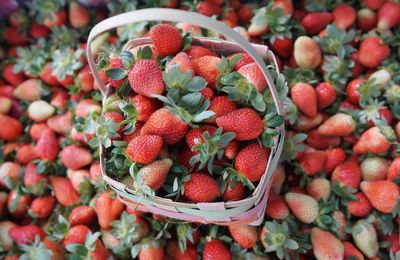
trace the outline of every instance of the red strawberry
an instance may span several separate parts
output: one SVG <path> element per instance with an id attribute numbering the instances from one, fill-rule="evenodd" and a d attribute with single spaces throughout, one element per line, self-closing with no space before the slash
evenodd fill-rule
<path id="1" fill-rule="evenodd" d="M 379 8 L 378 15 L 378 22 L 377 27 L 382 30 L 387 30 L 399 24 L 400 20 L 400 15 L 399 17 L 400 9 L 400 4 L 399 4 L 395 2 L 386 2 Z"/>
<path id="2" fill-rule="evenodd" d="M 335 101 L 337 96 L 336 89 L 331 84 L 327 82 L 323 82 L 318 85 L 315 89 L 317 96 L 318 107 L 319 109 L 323 109 L 329 107 Z"/>
<path id="3" fill-rule="evenodd" d="M 55 201 L 54 197 L 50 196 L 44 196 L 42 197 L 38 197 L 33 200 L 30 206 L 30 212 L 32 213 L 40 219 L 44 219 L 48 217 L 53 211 L 53 209 L 55 205 Z"/>
<path id="4" fill-rule="evenodd" d="M 126 149 L 126 153 L 129 159 L 142 164 L 147 164 L 153 161 L 159 156 L 161 149 L 163 145 L 163 140 L 161 136 L 155 135 L 142 135 L 134 138 L 128 145 Z"/>
<path id="5" fill-rule="evenodd" d="M 44 131 L 45 132 L 46 130 L 50 130 L 49 126 L 44 123 L 34 123 L 29 130 L 29 134 L 31 138 L 35 141 L 38 141 Z"/>
<path id="6" fill-rule="evenodd" d="M 363 32 L 367 32 L 376 27 L 378 19 L 377 14 L 373 11 L 367 8 L 366 8 L 359 10 L 357 13 L 357 27 L 361 29 Z"/>
<path id="7" fill-rule="evenodd" d="M 242 53 L 236 53 L 229 56 L 228 55 L 228 60 L 231 60 L 234 56 L 239 55 L 241 55 L 242 56 L 239 61 L 237 61 L 234 67 L 234 70 L 238 71 L 240 68 L 246 65 L 254 62 L 253 58 L 246 52 Z"/>
<path id="8" fill-rule="evenodd" d="M 218 240 L 212 240 L 207 242 L 206 242 L 203 253 L 202 258 L 202 259 L 207 260 L 216 260 L 220 259 L 229 260 L 231 259 L 231 255 L 230 250 L 226 247 L 222 241 Z"/>
<path id="9" fill-rule="evenodd" d="M 51 251 L 51 256 L 52 256 L 51 260 L 62 259 L 64 256 L 65 258 L 66 253 L 65 249 L 58 243 L 45 239 L 41 242 L 46 246 L 47 249 Z"/>
<path id="10" fill-rule="evenodd" d="M 218 55 L 213 51 L 207 48 L 206 47 L 193 45 L 186 50 L 186 52 L 189 56 L 191 59 L 195 59 L 200 58 L 206 56 L 211 56 L 218 57 Z"/>
<path id="11" fill-rule="evenodd" d="M 256 111 L 250 108 L 240 108 L 242 109 L 237 109 L 216 119 L 216 122 L 218 126 L 223 128 L 224 132 L 234 132 L 236 135 L 235 139 L 240 141 L 251 140 L 256 138 L 262 133 L 263 129 L 263 123 L 261 118 Z"/>
<path id="12" fill-rule="evenodd" d="M 290 215 L 290 211 L 284 200 L 281 196 L 277 194 L 273 191 L 271 191 L 268 198 L 268 201 L 266 209 L 266 214 L 273 219 L 278 220 L 282 220 L 286 218 Z"/>
<path id="13" fill-rule="evenodd" d="M 306 131 L 311 129 L 319 125 L 323 122 L 324 118 L 324 116 L 322 113 L 318 113 L 316 116 L 311 118 L 306 116 L 302 114 L 299 115 L 299 124 L 294 125 L 292 126 L 295 130 L 300 131 Z"/>
<path id="14" fill-rule="evenodd" d="M 359 93 L 357 89 L 361 84 L 365 82 L 365 80 L 361 79 L 356 79 L 352 81 L 346 86 L 346 94 L 348 101 L 350 101 L 352 104 L 357 105 L 359 104 L 360 96 L 359 98 Z"/>
<path id="15" fill-rule="evenodd" d="M 88 92 L 93 90 L 94 79 L 90 71 L 88 64 L 81 69 L 80 70 L 77 76 L 80 86 L 80 89 L 84 92 Z"/>
<path id="16" fill-rule="evenodd" d="M 316 92 L 314 88 L 308 84 L 304 83 L 296 83 L 291 89 L 291 97 L 293 101 L 296 105 L 306 116 L 311 117 L 315 117 L 317 114 L 317 96 Z"/>
<path id="17" fill-rule="evenodd" d="M 25 145 L 21 145 L 17 150 L 16 158 L 18 162 L 23 163 L 21 164 L 26 164 L 38 158 L 37 150 L 36 149 L 34 145 L 28 144 L 23 144 Z"/>
<path id="18" fill-rule="evenodd" d="M 196 249 L 194 245 L 188 244 L 185 251 L 183 252 L 180 250 L 178 242 L 174 240 L 170 240 L 168 243 L 166 251 L 167 255 L 174 259 L 175 260 L 197 260 L 198 258 L 198 254 Z"/>
<path id="19" fill-rule="evenodd" d="M 136 119 L 139 121 L 143 121 L 143 122 L 147 121 L 150 116 L 158 109 L 160 108 L 160 102 L 156 99 L 152 99 L 141 95 L 137 95 L 132 98 L 133 104 L 135 107 L 138 113 Z"/>
<path id="20" fill-rule="evenodd" d="M 380 181 L 365 181 L 361 182 L 360 187 L 362 191 L 366 196 L 371 203 L 374 208 L 384 213 L 391 213 L 394 209 L 396 205 L 398 199 L 400 195 L 399 188 L 395 183 L 385 180 Z"/>
<path id="21" fill-rule="evenodd" d="M 79 202 L 80 198 L 79 194 L 75 191 L 70 181 L 63 177 L 54 176 L 50 177 L 50 182 L 53 188 L 54 195 L 59 203 L 64 206 L 71 206 Z"/>
<path id="22" fill-rule="evenodd" d="M 347 136 L 351 134 L 352 134 L 356 127 L 356 123 L 352 117 L 350 115 L 342 113 L 337 113 L 326 120 L 323 124 L 318 127 L 318 130 L 319 134 L 327 136 Z"/>
<path id="23" fill-rule="evenodd" d="M 53 161 L 57 159 L 59 150 L 59 145 L 55 134 L 53 130 L 46 130 L 41 136 L 38 141 L 36 145 L 36 149 L 38 153 L 40 159 L 46 161 Z"/>
<path id="24" fill-rule="evenodd" d="M 267 83 L 265 77 L 262 72 L 257 63 L 251 63 L 241 67 L 238 71 L 238 72 L 246 78 L 248 82 L 255 85 L 257 91 L 262 93 L 265 89 L 267 85 Z"/>
<path id="25" fill-rule="evenodd" d="M 66 18 L 66 13 L 64 10 L 60 10 L 57 12 L 53 13 L 53 14 L 46 17 L 43 23 L 43 25 L 50 29 L 53 27 L 57 27 L 62 25 L 65 24 Z"/>
<path id="26" fill-rule="evenodd" d="M 400 176 L 400 158 L 398 157 L 394 159 L 390 165 L 389 170 L 388 168 L 387 180 L 392 180 Z"/>
<path id="27" fill-rule="evenodd" d="M 180 29 L 185 33 L 190 32 L 188 31 L 192 30 L 192 36 L 202 36 L 201 27 L 191 24 L 180 22 L 174 25 L 179 29 Z"/>
<path id="28" fill-rule="evenodd" d="M 359 166 L 356 162 L 348 161 L 336 167 L 332 174 L 331 178 L 331 182 L 334 183 L 338 180 L 339 184 L 348 186 L 349 188 L 358 189 L 361 179 L 361 171 Z"/>
<path id="29" fill-rule="evenodd" d="M 123 132 L 124 126 L 122 123 L 123 119 L 124 121 L 124 116 L 122 114 L 115 112 L 105 112 L 103 115 L 106 121 L 110 120 L 114 123 L 118 125 L 119 125 L 119 127 L 118 132 L 120 136 L 121 136 Z"/>
<path id="30" fill-rule="evenodd" d="M 10 229 L 9 232 L 10 237 L 19 245 L 26 244 L 28 244 L 34 241 L 35 241 L 35 237 L 39 235 L 40 239 L 44 239 L 45 238 L 45 234 L 43 230 L 39 227 L 35 225 L 31 224 L 30 225 L 22 226 L 17 226 Z"/>
<path id="31" fill-rule="evenodd" d="M 327 12 L 319 12 L 315 13 L 310 13 L 305 16 L 301 21 L 301 23 L 308 35 L 315 35 L 317 34 L 325 28 L 332 20 L 332 14 Z"/>
<path id="32" fill-rule="evenodd" d="M 164 249 L 162 245 L 156 240 L 151 240 L 153 241 L 146 242 L 142 244 L 138 257 L 138 260 L 163 260 L 164 258 Z"/>
<path id="33" fill-rule="evenodd" d="M 174 144 L 180 141 L 185 135 L 188 129 L 188 125 L 177 116 L 172 113 L 166 108 L 161 108 L 153 113 L 147 121 L 141 130 L 141 135 L 158 135 L 162 137 L 165 143 L 169 145 Z"/>
<path id="34" fill-rule="evenodd" d="M 327 158 L 325 152 L 319 151 L 315 151 L 317 152 L 304 153 L 304 155 L 300 158 L 300 162 L 299 163 L 303 170 L 306 172 L 307 176 L 314 176 L 318 173 L 322 171 L 324 168 L 325 162 Z"/>
<path id="35" fill-rule="evenodd" d="M 205 99 L 212 100 L 214 97 L 214 92 L 211 88 L 207 87 L 203 88 L 200 92 L 204 98 Z"/>
<path id="36" fill-rule="evenodd" d="M 385 1 L 386 3 L 386 0 L 363 0 L 363 2 L 368 8 L 372 10 L 376 10 L 380 8 Z"/>
<path id="37" fill-rule="evenodd" d="M 364 159 L 360 166 L 362 174 L 363 180 L 372 181 L 382 180 L 386 179 L 387 174 L 389 169 L 389 164 L 387 160 L 383 158 L 377 157 L 369 157 L 365 159 Z"/>
<path id="38" fill-rule="evenodd" d="M 317 201 L 312 197 L 308 195 L 301 194 L 299 193 L 290 192 L 285 194 L 285 200 L 290 209 L 297 219 L 304 223 L 308 224 L 314 222 L 314 220 L 318 217 L 319 209 Z"/>
<path id="39" fill-rule="evenodd" d="M 43 68 L 40 73 L 40 79 L 47 84 L 54 86 L 54 85 L 58 85 L 59 83 L 56 77 L 52 75 L 52 69 L 51 64 L 49 61 Z"/>
<path id="40" fill-rule="evenodd" d="M 286 37 L 282 38 L 284 39 L 276 38 L 274 41 L 271 45 L 271 48 L 276 54 L 285 59 L 289 58 L 293 51 L 294 43 L 293 39 Z"/>
<path id="41" fill-rule="evenodd" d="M 210 103 L 209 110 L 214 112 L 216 118 L 223 116 L 235 110 L 237 107 L 235 102 L 231 100 L 226 96 L 218 96 L 213 99 L 212 99 Z M 215 119 L 211 119 L 206 122 L 211 122 L 215 123 Z"/>
<path id="42" fill-rule="evenodd" d="M 74 2 L 70 2 L 69 9 L 69 19 L 70 23 L 73 28 L 81 28 L 85 27 L 89 24 L 91 19 L 90 15 L 88 11 L 85 7 L 78 3 L 73 1 Z"/>
<path id="43" fill-rule="evenodd" d="M 61 151 L 61 159 L 64 165 L 68 168 L 73 170 L 77 170 L 82 168 L 88 165 L 92 162 L 92 155 L 85 149 L 81 147 L 74 145 L 70 145 L 66 147 Z"/>
<path id="44" fill-rule="evenodd" d="M 75 170 L 67 169 L 67 177 L 71 182 L 72 185 L 74 189 L 78 192 L 80 191 L 80 185 L 84 182 L 86 178 L 89 178 L 90 174 L 88 170 L 82 169 L 84 170 Z"/>
<path id="45" fill-rule="evenodd" d="M 231 185 L 231 183 L 229 179 L 226 184 L 226 187 L 222 195 L 223 202 L 224 201 L 236 201 L 241 200 L 244 198 L 245 194 L 245 188 L 243 184 L 239 182 L 235 183 L 237 184 Z"/>
<path id="46" fill-rule="evenodd" d="M 197 12 L 204 15 L 208 16 L 219 15 L 222 13 L 222 8 L 217 4 L 205 1 L 200 1 L 198 5 L 197 6 Z"/>
<path id="47" fill-rule="evenodd" d="M 209 132 L 210 135 L 213 136 L 217 130 L 216 126 L 204 125 L 198 128 L 194 128 L 189 130 L 186 135 L 186 141 L 190 149 L 192 149 L 195 145 L 200 143 L 204 143 L 203 135 L 205 132 Z"/>
<path id="48" fill-rule="evenodd" d="M 24 175 L 23 182 L 26 187 L 31 189 L 34 190 L 35 186 L 40 185 L 39 183 L 42 183 L 42 185 L 47 185 L 49 181 L 47 175 L 43 174 L 39 174 L 36 169 L 36 167 L 34 163 L 31 162 L 27 164 Z M 37 187 L 40 188 L 40 187 L 41 186 Z"/>
<path id="49" fill-rule="evenodd" d="M 307 188 L 307 194 L 311 195 L 312 197 L 318 201 L 321 199 L 325 201 L 327 201 L 330 195 L 331 189 L 331 185 L 329 181 L 325 178 L 320 177 L 315 179 L 308 183 Z"/>
<path id="50" fill-rule="evenodd" d="M 364 260 L 364 257 L 362 253 L 351 243 L 347 241 L 345 241 L 343 242 L 344 252 L 344 258 L 347 259 L 351 257 L 355 257 L 356 259 L 357 260 Z"/>
<path id="51" fill-rule="evenodd" d="M 163 57 L 173 55 L 179 52 L 182 47 L 183 41 L 179 31 L 177 28 L 168 24 L 160 24 L 153 26 L 150 30 L 150 36 L 153 43 L 154 47 L 160 56 Z"/>
<path id="52" fill-rule="evenodd" d="M 179 52 L 167 65 L 165 70 L 167 73 L 171 66 L 176 65 L 178 65 L 181 72 L 183 73 L 187 71 L 191 71 L 191 75 L 194 76 L 195 76 L 195 71 L 190 58 L 188 54 L 184 52 Z"/>
<path id="53" fill-rule="evenodd" d="M 383 236 L 382 239 L 383 241 L 387 241 L 390 242 L 390 246 L 385 249 L 389 252 L 391 251 L 395 252 L 393 253 L 395 254 L 400 251 L 400 235 L 398 231 L 396 231 L 390 234 L 391 235 Z"/>
<path id="54" fill-rule="evenodd" d="M 69 111 L 62 115 L 57 115 L 53 116 L 47 120 L 47 125 L 55 132 L 59 134 L 67 136 L 71 131 L 73 126 L 72 123 L 73 114 Z"/>
<path id="55" fill-rule="evenodd" d="M 316 149 L 325 149 L 338 146 L 340 143 L 340 137 L 332 136 L 325 136 L 321 135 L 317 129 L 312 129 L 308 134 L 307 140 L 307 144 Z"/>
<path id="56" fill-rule="evenodd" d="M 26 35 L 22 33 L 16 28 L 12 27 L 8 27 L 3 30 L 3 36 L 6 41 L 11 45 L 22 45 L 27 43 L 29 39 Z"/>
<path id="57" fill-rule="evenodd" d="M 23 131 L 23 126 L 20 121 L 17 120 L 9 116 L 0 114 L 0 125 L 4 126 L 8 126 L 6 127 L 1 127 L 0 130 L 0 139 L 2 139 L 8 141 L 13 141 L 17 139 L 18 137 L 22 135 Z"/>
<path id="58" fill-rule="evenodd" d="M 129 82 L 133 90 L 137 93 L 151 98 L 153 94 L 162 94 L 164 91 L 164 84 L 161 70 L 159 66 L 155 60 L 151 60 L 141 59 L 143 60 L 136 61 L 133 66 L 128 75 Z"/>
<path id="59" fill-rule="evenodd" d="M 367 130 L 363 133 L 362 134 L 358 141 L 353 148 L 354 152 L 357 154 L 361 154 L 368 153 L 368 152 L 377 154 L 386 152 L 386 151 L 390 149 L 391 145 L 391 144 L 385 137 L 381 132 L 378 127 L 372 127 Z"/>
<path id="60" fill-rule="evenodd" d="M 340 5 L 336 6 L 332 13 L 334 22 L 340 30 L 341 29 L 349 29 L 354 23 L 356 19 L 356 11 L 352 6 L 348 5 Z"/>
<path id="61" fill-rule="evenodd" d="M 218 185 L 216 181 L 212 177 L 208 175 L 194 172 L 194 173 L 190 174 L 190 179 L 184 185 L 184 192 L 183 196 L 188 200 L 195 203 L 206 202 L 211 202 L 215 200 L 220 194 L 220 190 Z"/>
<path id="62" fill-rule="evenodd" d="M 216 79 L 220 72 L 219 71 L 216 65 L 218 63 L 222 61 L 219 57 L 209 56 L 204 56 L 202 57 L 196 58 L 192 60 L 192 63 L 196 73 L 196 75 L 203 77 L 208 83 L 208 87 L 215 89 Z"/>
<path id="63" fill-rule="evenodd" d="M 346 158 L 346 154 L 345 151 L 341 148 L 334 148 L 330 149 L 325 151 L 325 152 L 327 156 L 327 159 L 325 163 L 324 170 L 325 171 L 329 173 L 331 173 L 336 167 L 344 162 Z"/>
<path id="64" fill-rule="evenodd" d="M 6 180 L 9 178 L 18 184 L 19 180 L 19 176 L 20 170 L 21 168 L 19 164 L 12 162 L 5 162 L 0 165 L 0 182 L 4 187 L 6 184 Z"/>
<path id="65" fill-rule="evenodd" d="M 43 38 L 48 36 L 50 32 L 46 27 L 39 24 L 35 22 L 33 22 L 30 29 L 29 33 L 31 37 L 33 37 L 35 39 Z"/>
<path id="66" fill-rule="evenodd" d="M 384 44 L 380 38 L 376 37 L 373 36 L 366 39 L 362 42 L 359 48 L 359 62 L 365 67 L 370 68 L 374 68 L 378 66 L 382 61 L 389 57 L 390 53 L 390 49 L 388 45 Z"/>
<path id="67" fill-rule="evenodd" d="M 235 170 L 244 176 L 252 182 L 259 181 L 264 174 L 266 169 L 269 157 L 270 151 L 266 148 L 261 146 L 257 143 L 253 143 L 244 147 L 238 154 L 235 161 Z"/>
<path id="68" fill-rule="evenodd" d="M 9 64 L 7 65 L 6 65 L 3 72 L 3 76 L 4 80 L 5 80 L 11 84 L 11 85 L 16 86 L 22 83 L 25 79 L 24 75 L 22 72 L 16 73 L 14 71 L 14 65 L 10 64 Z"/>
<path id="69" fill-rule="evenodd" d="M 116 68 L 120 69 L 124 69 L 124 66 L 121 59 L 118 57 L 114 57 L 110 59 L 109 64 L 109 69 Z M 104 76 L 105 80 L 102 80 L 109 83 L 114 87 L 118 89 L 119 88 L 120 88 L 124 81 L 124 79 L 114 80 L 110 78 L 109 78 L 104 74 Z M 103 71 L 101 72 L 105 73 Z"/>
<path id="70" fill-rule="evenodd" d="M 237 155 L 239 151 L 239 142 L 236 140 L 232 140 L 225 148 L 224 152 L 224 156 L 229 159 L 233 160 Z"/>
<path id="71" fill-rule="evenodd" d="M 16 190 L 12 190 L 9 194 L 8 196 L 7 205 L 8 211 L 14 219 L 21 219 L 25 216 L 27 212 L 27 208 L 28 208 L 31 202 L 31 197 L 28 195 L 20 195 Z"/>
<path id="72" fill-rule="evenodd" d="M 155 161 L 141 168 L 138 173 L 142 180 L 142 183 L 146 185 L 155 191 L 161 188 L 163 185 L 166 179 L 168 173 L 172 165 L 172 160 L 170 159 L 165 159 L 161 160 Z"/>
<path id="73" fill-rule="evenodd" d="M 357 198 L 359 200 L 355 201 L 352 201 L 348 202 L 347 207 L 348 210 L 351 215 L 355 217 L 366 217 L 370 213 L 372 209 L 372 205 L 371 204 L 365 195 L 361 192 L 358 192 L 354 194 Z"/>
<path id="74" fill-rule="evenodd" d="M 238 225 L 234 225 L 228 226 L 229 230 L 230 233 L 234 241 L 239 244 L 242 248 L 252 248 L 255 244 L 257 242 L 258 236 L 257 228 L 256 227 L 243 224 L 236 224 Z"/>
<path id="75" fill-rule="evenodd" d="M 68 216 L 68 222 L 69 222 L 71 226 L 84 225 L 89 226 L 94 222 L 96 217 L 96 213 L 94 209 L 91 207 L 84 205 L 74 207 Z"/>
<path id="76" fill-rule="evenodd" d="M 119 218 L 121 214 L 125 207 L 123 203 L 118 200 L 111 197 L 111 193 L 110 192 L 106 192 L 99 195 L 96 201 L 96 204 L 95 209 L 98 217 L 98 221 L 101 228 L 107 230 L 111 228 L 111 222 Z"/>
<path id="77" fill-rule="evenodd" d="M 311 240 L 314 254 L 317 259 L 344 259 L 344 248 L 342 242 L 336 237 L 332 233 L 328 232 L 316 227 L 311 229 Z"/>
<path id="78" fill-rule="evenodd" d="M 314 69 L 320 65 L 322 60 L 321 53 L 320 49 L 318 45 L 314 40 L 309 37 L 305 36 L 300 36 L 302 37 L 297 38 L 294 45 L 294 58 L 296 63 L 300 68 L 309 69 Z"/>

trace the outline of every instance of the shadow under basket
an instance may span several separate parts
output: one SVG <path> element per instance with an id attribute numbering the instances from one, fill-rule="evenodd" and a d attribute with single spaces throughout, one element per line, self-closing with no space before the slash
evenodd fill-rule
<path id="1" fill-rule="evenodd" d="M 255 189 L 249 197 L 240 201 L 199 203 L 189 203 L 177 202 L 163 197 L 139 194 L 124 184 L 106 175 L 106 160 L 107 156 L 105 147 L 100 146 L 100 158 L 101 172 L 106 183 L 118 194 L 118 198 L 125 204 L 131 208 L 149 212 L 175 219 L 189 222 L 208 223 L 223 225 L 245 224 L 260 225 L 264 217 L 268 196 L 272 181 L 273 174 L 277 166 L 282 150 L 284 138 L 284 126 L 279 126 L 276 130 L 280 133 L 273 138 L 274 144 L 271 148 L 267 167 L 264 174 Z M 218 39 L 194 37 L 192 44 L 206 47 L 225 56 L 240 52 L 248 52 L 258 64 L 265 77 L 278 114 L 282 116 L 283 110 L 274 83 L 265 63 L 274 64 L 279 75 L 278 65 L 274 55 L 267 46 L 254 44 L 243 43 L 244 38 L 221 23 L 203 15 L 178 10 L 166 9 L 145 9 L 131 12 L 136 18 L 124 22 L 120 22 L 115 26 L 140 21 L 136 15 L 144 16 L 149 15 L 153 19 L 187 22 L 193 24 L 202 24 L 202 21 L 207 21 L 209 29 L 215 29 L 227 38 L 237 40 L 233 42 Z M 96 81 L 99 85 L 103 95 L 103 103 L 112 92 L 109 86 L 105 86 L 98 75 L 90 48 L 90 43 L 93 38 L 114 26 L 103 26 L 102 30 L 98 30 L 89 37 L 87 50 L 89 65 Z M 139 38 L 131 40 L 124 46 L 124 50 L 128 50 L 140 45 L 152 43 L 150 38 Z M 116 16 L 108 19 L 114 19 L 119 16 Z"/>

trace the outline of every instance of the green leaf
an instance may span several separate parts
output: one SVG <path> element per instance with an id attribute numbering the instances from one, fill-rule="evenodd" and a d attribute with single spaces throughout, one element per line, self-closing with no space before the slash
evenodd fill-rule
<path id="1" fill-rule="evenodd" d="M 152 50 L 149 46 L 145 46 L 144 48 L 140 48 L 137 53 L 137 60 L 146 59 L 151 60 L 153 55 Z"/>
<path id="2" fill-rule="evenodd" d="M 127 70 L 131 70 L 130 69 L 135 60 L 134 56 L 131 51 L 122 51 L 120 55 L 120 59 L 121 59 L 125 69 Z"/>
<path id="3" fill-rule="evenodd" d="M 107 70 L 106 71 L 105 73 L 110 79 L 115 80 L 120 80 L 125 78 L 126 76 L 126 71 L 124 69 L 118 68 L 111 68 Z"/>

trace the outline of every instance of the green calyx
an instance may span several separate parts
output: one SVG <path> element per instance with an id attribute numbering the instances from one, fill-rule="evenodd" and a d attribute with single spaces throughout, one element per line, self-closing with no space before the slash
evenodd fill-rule
<path id="1" fill-rule="evenodd" d="M 284 222 L 280 224 L 275 221 L 271 222 L 266 222 L 265 227 L 267 231 L 263 240 L 267 246 L 265 250 L 266 253 L 273 252 L 275 251 L 279 259 L 290 259 L 290 254 L 296 254 L 296 250 L 299 250 L 300 247 L 297 241 L 291 238 L 290 239 L 291 233 L 288 224 Z"/>
<path id="2" fill-rule="evenodd" d="M 169 67 L 168 72 L 163 72 L 163 78 L 167 88 L 167 92 L 179 92 L 177 93 L 172 93 L 172 95 L 181 94 L 185 94 L 193 92 L 198 92 L 205 88 L 207 84 L 204 78 L 197 76 L 193 77 L 191 71 L 181 72 L 181 71 L 178 65 L 175 64 Z"/>
<path id="3" fill-rule="evenodd" d="M 236 134 L 231 132 L 229 132 L 222 134 L 222 128 L 218 128 L 218 129 L 212 137 L 208 131 L 204 132 L 203 137 L 204 142 L 196 144 L 192 149 L 192 151 L 199 152 L 190 159 L 190 164 L 193 165 L 200 163 L 198 169 L 203 169 L 207 163 L 208 172 L 212 174 L 213 170 L 213 163 L 216 155 L 218 159 L 222 159 L 224 153 L 224 149 L 229 143 L 231 141 L 235 138 Z"/>
<path id="4" fill-rule="evenodd" d="M 229 180 L 229 187 L 225 187 L 228 189 L 229 189 L 234 186 L 238 183 L 242 183 L 243 185 L 251 190 L 254 190 L 255 188 L 254 184 L 242 174 L 238 172 L 234 169 L 230 167 L 226 168 L 225 168 L 222 173 L 223 178 L 225 181 Z"/>

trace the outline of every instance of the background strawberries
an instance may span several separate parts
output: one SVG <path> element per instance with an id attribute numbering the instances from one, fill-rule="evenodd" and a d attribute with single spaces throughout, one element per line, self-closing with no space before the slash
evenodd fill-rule
<path id="1" fill-rule="evenodd" d="M 391 0 L 315 1 L 270 0 L 263 3 L 234 0 L 166 1 L 89 1 L 34 0 L 20 2 L 19 8 L 13 3 L 12 13 L 2 18 L 0 48 L 0 259 L 132 259 L 358 259 L 400 259 L 399 235 L 400 215 L 400 76 L 400 3 Z M 191 36 L 220 37 L 214 33 L 189 24 L 133 24 L 100 36 L 92 45 L 103 81 L 114 87 L 116 92 L 101 107 L 101 96 L 89 70 L 84 52 L 89 30 L 102 19 L 131 10 L 149 7 L 164 7 L 195 11 L 218 19 L 252 42 L 267 45 L 276 55 L 284 77 L 271 72 L 285 111 L 285 120 L 265 112 L 274 108 L 268 87 L 258 68 L 247 54 L 235 60 L 236 54 L 225 58 L 208 48 L 190 45 Z M 275 127 L 283 123 L 287 126 L 284 150 L 273 178 L 264 221 L 258 228 L 245 223 L 229 227 L 181 222 L 128 207 L 117 199 L 117 194 L 102 180 L 97 147 L 102 143 L 108 150 L 107 173 L 137 192 L 149 195 L 162 194 L 183 202 L 234 201 L 248 197 L 264 173 Z M 121 53 L 121 48 L 130 38 L 151 36 L 152 44 Z M 176 97 L 192 95 L 190 101 L 195 108 L 181 105 Z M 166 93 L 170 99 L 156 100 L 153 95 Z M 4 14 L 10 3 L 2 4 L 0 14 Z M 201 128 L 191 128 L 203 120 Z M 215 112 L 216 117 L 210 117 L 208 110 Z M 202 110 L 203 102 L 210 106 Z M 217 144 L 217 149 L 208 149 Z"/>

